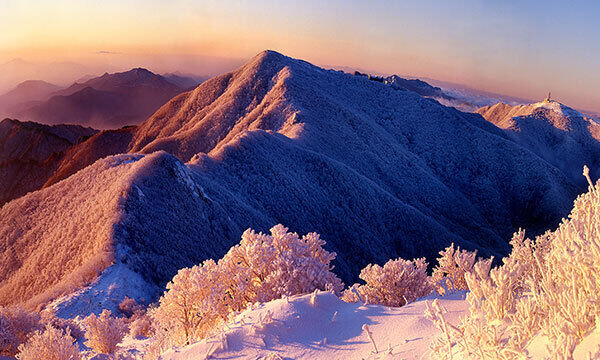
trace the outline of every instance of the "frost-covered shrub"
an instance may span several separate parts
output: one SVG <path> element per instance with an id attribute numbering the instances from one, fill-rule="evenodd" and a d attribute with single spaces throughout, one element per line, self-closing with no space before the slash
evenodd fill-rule
<path id="1" fill-rule="evenodd" d="M 472 270 L 476 260 L 477 251 L 471 252 L 465 250 L 461 250 L 459 246 L 454 250 L 454 244 L 451 245 L 439 253 L 442 256 L 438 258 L 438 266 L 433 269 L 432 279 L 438 292 L 443 294 L 449 291 L 462 290 L 466 290 L 467 286 L 464 275 Z"/>
<path id="2" fill-rule="evenodd" d="M 271 235 L 257 233 L 250 229 L 243 233 L 241 243 L 235 246 L 217 263 L 212 260 L 206 260 L 203 264 L 188 268 L 181 269 L 167 286 L 167 290 L 161 298 L 158 307 L 151 312 L 155 333 L 155 353 L 174 345 L 181 345 L 203 337 L 217 324 L 227 319 L 231 312 L 243 310 L 249 303 L 268 301 L 286 296 L 311 292 L 316 289 L 333 291 L 339 293 L 343 287 L 341 280 L 332 272 L 331 262 L 335 257 L 335 253 L 328 252 L 321 247 L 326 243 L 315 233 L 309 233 L 301 238 L 281 225 L 276 225 L 271 230 Z"/>
<path id="3" fill-rule="evenodd" d="M 128 297 L 125 297 L 119 305 L 119 312 L 124 316 L 129 319 L 130 318 L 137 314 L 138 315 L 144 313 L 144 309 L 141 305 L 136 302 L 136 300 Z"/>
<path id="4" fill-rule="evenodd" d="M 14 356 L 17 352 L 18 346 L 24 343 L 32 332 L 41 329 L 40 318 L 38 313 L 26 311 L 19 307 L 0 307 L 0 355 L 7 356 Z"/>
<path id="5" fill-rule="evenodd" d="M 64 331 L 57 329 L 50 325 L 46 325 L 45 331 L 38 330 L 30 337 L 26 343 L 19 346 L 19 354 L 15 357 L 19 360 L 78 360 L 81 358 L 74 338 L 70 336 L 70 330 Z"/>
<path id="6" fill-rule="evenodd" d="M 129 327 L 130 327 L 129 335 L 134 339 L 143 337 L 147 338 L 153 335 L 152 323 L 152 319 L 146 314 L 142 315 L 132 317 L 134 318 L 130 323 Z"/>
<path id="7" fill-rule="evenodd" d="M 134 339 L 144 337 L 148 338 L 153 334 L 152 324 L 152 320 L 142 305 L 138 304 L 135 299 L 125 297 L 123 301 L 119 305 L 119 312 L 125 317 L 124 322 L 129 325 L 129 335 Z"/>
<path id="8" fill-rule="evenodd" d="M 342 296 L 343 300 L 351 302 L 360 300 L 366 303 L 381 304 L 388 306 L 402 306 L 408 303 L 428 294 L 432 291 L 432 284 L 427 275 L 427 263 L 424 258 L 418 259 L 410 261 L 399 258 L 395 260 L 390 260 L 382 267 L 378 265 L 369 265 L 362 270 L 359 277 L 367 283 L 363 285 L 356 285 L 346 290 Z"/>
<path id="9" fill-rule="evenodd" d="M 227 299 L 228 283 L 221 268 L 212 260 L 207 260 L 203 264 L 181 269 L 167 285 L 167 290 L 161 298 L 159 307 L 153 313 L 156 329 L 160 330 L 165 329 L 171 339 L 177 344 L 183 344 L 201 338 L 221 319 L 228 314 Z"/>
<path id="10" fill-rule="evenodd" d="M 79 323 L 72 319 L 59 318 L 52 309 L 45 309 L 40 313 L 41 317 L 41 323 L 46 326 L 49 325 L 64 332 L 69 331 L 71 336 L 77 340 L 84 338 L 84 332 Z"/>
<path id="11" fill-rule="evenodd" d="M 600 322 L 600 183 L 592 184 L 586 167 L 583 172 L 590 183 L 589 191 L 576 199 L 570 216 L 553 232 L 549 232 L 533 240 L 525 239 L 523 232 L 516 233 L 511 242 L 513 249 L 510 255 L 504 259 L 504 266 L 489 270 L 488 264 L 474 265 L 474 271 L 465 275 L 470 292 L 466 298 L 470 303 L 470 315 L 456 328 L 444 327 L 440 319 L 444 311 L 429 311 L 427 315 L 442 330 L 442 336 L 433 344 L 434 352 L 442 359 L 448 358 L 452 352 L 460 354 L 462 358 L 479 359 L 525 358 L 526 350 L 532 339 L 540 337 L 547 339 L 548 351 L 543 356 L 554 359 L 570 359 L 577 344 L 589 335 Z"/>
<path id="12" fill-rule="evenodd" d="M 309 233 L 301 238 L 295 233 L 290 233 L 283 225 L 276 225 L 271 230 L 271 235 L 257 233 L 250 229 L 246 230 L 239 245 L 234 246 L 230 250 L 218 264 L 231 278 L 231 309 L 236 310 L 242 310 L 248 302 L 265 302 L 285 296 L 311 292 L 316 289 L 323 290 L 332 290 L 338 293 L 344 288 L 340 279 L 333 273 L 331 263 L 335 258 L 337 254 L 328 252 L 322 246 L 326 244 L 317 233 Z"/>
<path id="13" fill-rule="evenodd" d="M 118 345 L 122 340 L 126 333 L 127 327 L 122 319 L 113 317 L 112 318 L 110 310 L 103 310 L 99 316 L 92 314 L 85 318 L 82 323 L 85 328 L 85 336 L 86 340 L 85 345 L 99 353 L 112 354 L 116 351 Z"/>

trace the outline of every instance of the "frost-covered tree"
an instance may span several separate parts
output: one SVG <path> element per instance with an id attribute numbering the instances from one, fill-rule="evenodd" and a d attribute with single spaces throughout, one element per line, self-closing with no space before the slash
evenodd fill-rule
<path id="1" fill-rule="evenodd" d="M 111 312 L 105 309 L 99 316 L 91 314 L 82 321 L 82 323 L 85 328 L 85 336 L 86 340 L 85 345 L 91 348 L 98 353 L 110 354 L 114 354 L 117 348 L 117 345 L 121 342 L 127 331 L 127 327 L 122 319 L 111 316 Z"/>
<path id="2" fill-rule="evenodd" d="M 309 233 L 301 238 L 295 233 L 290 233 L 283 225 L 276 225 L 271 230 L 271 235 L 256 232 L 250 229 L 244 231 L 240 244 L 233 247 L 218 264 L 231 277 L 229 293 L 231 297 L 231 309 L 240 310 L 244 308 L 248 302 L 264 302 L 284 296 L 311 292 L 316 289 L 323 290 L 332 290 L 338 293 L 344 288 L 340 279 L 332 271 L 331 263 L 337 255 L 322 248 L 325 243 L 317 233 Z"/>
<path id="3" fill-rule="evenodd" d="M 290 233 L 283 225 L 276 225 L 271 230 L 271 235 L 256 232 L 250 229 L 243 233 L 241 243 L 235 246 L 217 263 L 212 260 L 206 260 L 203 264 L 188 268 L 181 269 L 169 284 L 156 309 L 151 312 L 155 330 L 155 347 L 162 348 L 184 344 L 202 337 L 218 323 L 227 319 L 231 312 L 244 309 L 248 304 L 258 301 L 265 302 L 285 296 L 311 292 L 316 289 L 333 291 L 339 293 L 343 287 L 341 280 L 332 272 L 331 262 L 335 257 L 335 253 L 331 253 L 322 248 L 325 243 L 316 233 L 310 233 L 300 238 L 297 233 Z"/>
<path id="4" fill-rule="evenodd" d="M 164 330 L 169 333 L 169 337 L 174 340 L 176 344 L 183 344 L 200 338 L 221 319 L 226 316 L 228 312 L 226 292 L 229 284 L 221 268 L 212 260 L 207 260 L 203 264 L 181 269 L 167 285 L 167 290 L 161 298 L 159 307 L 153 313 L 155 324 L 159 331 Z"/>
<path id="5" fill-rule="evenodd" d="M 380 304 L 388 306 L 402 306 L 406 304 L 430 293 L 433 287 L 431 281 L 427 275 L 427 263 L 424 258 L 416 259 L 411 261 L 399 258 L 394 260 L 389 260 L 383 267 L 371 264 L 364 268 L 361 272 L 359 276 L 366 283 L 363 285 L 355 285 L 344 292 L 342 299 L 349 302 L 360 301 L 367 303 Z"/>
<path id="6" fill-rule="evenodd" d="M 50 325 L 46 325 L 45 331 L 35 331 L 25 344 L 19 345 L 19 354 L 15 355 L 18 360 L 77 360 L 81 359 L 78 347 L 75 343 L 75 339 L 70 334 L 70 332 L 67 328 L 66 332 L 55 328 Z"/>

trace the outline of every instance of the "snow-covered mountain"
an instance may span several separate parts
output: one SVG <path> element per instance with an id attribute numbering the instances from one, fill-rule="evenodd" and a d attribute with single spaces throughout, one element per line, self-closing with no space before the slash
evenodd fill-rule
<path id="1" fill-rule="evenodd" d="M 51 186 L 7 203 L 0 210 L 0 253 L 0 289 L 19 289 L 0 299 L 0 304 L 28 300 L 32 304 L 52 299 L 82 285 L 110 266 L 125 266 L 149 284 L 163 286 L 179 268 L 223 255 L 248 227 L 264 231 L 281 222 L 297 233 L 319 232 L 329 248 L 338 254 L 335 271 L 347 282 L 353 282 L 367 263 L 382 263 L 393 257 L 434 257 L 451 242 L 469 249 L 478 248 L 483 256 L 506 253 L 510 236 L 520 226 L 537 232 L 555 224 L 567 214 L 578 188 L 566 175 L 477 114 L 463 113 L 409 91 L 357 76 L 327 70 L 266 50 L 237 70 L 206 81 L 192 91 L 178 95 L 134 129 L 102 136 L 117 138 L 112 145 L 136 154 L 107 157 Z"/>
<path id="2" fill-rule="evenodd" d="M 232 243 L 219 239 L 237 236 L 231 227 L 226 213 L 203 194 L 202 189 L 190 179 L 190 171 L 178 160 L 162 151 L 152 155 L 120 155 L 103 159 L 63 181 L 5 204 L 1 209 L 0 246 L 3 255 L 0 264 L 0 304 L 23 302 L 33 306 L 73 292 L 97 277 L 101 272 L 115 280 L 101 289 L 97 287 L 91 292 L 110 304 L 123 281 L 132 281 L 131 270 L 137 274 L 146 293 L 157 295 L 156 283 L 162 285 L 184 264 L 193 264 L 203 257 L 215 257 L 225 252 Z M 98 305 L 89 302 L 89 294 L 83 291 L 81 298 L 70 298 L 69 305 L 76 306 L 86 300 L 88 309 Z M 139 291 L 131 286 L 118 295 L 140 298 Z M 124 264 L 129 271 L 116 271 L 110 270 Z"/>
<path id="3" fill-rule="evenodd" d="M 422 79 L 433 85 L 441 88 L 443 93 L 448 96 L 454 98 L 458 102 L 464 104 L 458 107 L 464 111 L 468 111 L 473 112 L 480 107 L 493 105 L 500 102 L 512 105 L 519 105 L 531 103 L 532 101 L 527 99 L 501 94 L 491 92 L 473 88 L 460 84 L 428 78 L 422 78 Z"/>
<path id="4" fill-rule="evenodd" d="M 126 72 L 107 74 L 93 78 L 82 83 L 76 83 L 65 89 L 54 92 L 48 100 L 23 107 L 10 113 L 12 117 L 49 124 L 70 123 L 90 126 L 102 129 L 120 127 L 126 125 L 136 124 L 144 120 L 160 107 L 173 97 L 187 89 L 177 85 L 165 78 L 142 68 L 136 68 Z"/>
<path id="5" fill-rule="evenodd" d="M 574 182 L 585 186 L 585 180 L 579 175 L 584 165 L 590 166 L 592 178 L 598 178 L 600 174 L 600 124 L 563 104 L 549 99 L 541 102 L 530 104 L 513 106 L 500 103 L 482 108 L 477 111 L 489 121 L 507 132 L 515 141 L 558 168 Z"/>
<path id="6" fill-rule="evenodd" d="M 135 126 L 128 126 L 120 129 L 112 130 L 104 130 L 97 133 L 83 141 L 72 146 L 65 150 L 61 157 L 56 169 L 43 185 L 43 187 L 47 187 L 59 181 L 68 177 L 98 160 L 108 156 L 127 152 L 127 147 L 132 138 L 133 134 L 135 130 Z"/>

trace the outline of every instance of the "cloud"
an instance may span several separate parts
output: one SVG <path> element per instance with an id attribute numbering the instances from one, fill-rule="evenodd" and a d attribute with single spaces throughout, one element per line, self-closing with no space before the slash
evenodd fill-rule
<path id="1" fill-rule="evenodd" d="M 104 55 L 108 55 L 121 54 L 118 52 L 114 52 L 105 50 L 101 50 L 96 53 Z"/>

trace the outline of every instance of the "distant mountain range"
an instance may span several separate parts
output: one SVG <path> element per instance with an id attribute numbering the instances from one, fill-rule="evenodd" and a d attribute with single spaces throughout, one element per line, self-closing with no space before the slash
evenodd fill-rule
<path id="1" fill-rule="evenodd" d="M 172 83 L 182 88 L 189 89 L 194 88 L 203 82 L 209 79 L 209 77 L 192 75 L 193 74 L 184 74 L 180 72 L 175 72 L 171 73 L 166 73 L 161 75 Z"/>
<path id="2" fill-rule="evenodd" d="M 41 81 L 20 83 L 14 90 L 0 97 L 0 109 L 3 109 L 5 116 L 48 124 L 57 124 L 68 123 L 104 129 L 136 124 L 144 120 L 174 96 L 198 85 L 203 79 L 176 74 L 168 74 L 164 77 L 142 68 L 137 68 L 125 72 L 109 74 L 91 78 L 81 83 L 75 83 L 64 89 Z"/>
<path id="3" fill-rule="evenodd" d="M 7 115 L 11 113 L 22 111 L 38 103 L 48 99 L 51 95 L 53 93 L 61 89 L 61 87 L 41 80 L 29 80 L 19 84 L 12 90 L 0 96 L 0 111 Z"/>
<path id="4" fill-rule="evenodd" d="M 103 273 L 87 295 L 72 295 L 62 307 L 91 305 L 88 295 L 94 293 L 110 298 L 110 283 L 124 290 L 118 296 L 141 296 L 124 286 L 134 273 L 152 290 L 164 285 L 179 268 L 222 256 L 247 227 L 265 231 L 279 222 L 298 233 L 317 232 L 338 255 L 334 270 L 347 282 L 356 281 L 359 270 L 369 263 L 382 263 L 395 256 L 436 258 L 438 252 L 452 242 L 466 249 L 478 249 L 483 256 L 506 254 L 511 233 L 520 227 L 535 233 L 556 224 L 569 212 L 574 196 L 584 188 L 569 172 L 542 157 L 507 128 L 500 128 L 478 114 L 461 112 L 415 93 L 430 88 L 418 82 L 380 81 L 321 68 L 266 50 L 237 70 L 205 81 L 193 90 L 175 96 L 137 127 L 99 132 L 64 149 L 52 175 L 44 181 L 47 187 L 6 203 L 0 210 L 0 295 L 0 305 L 26 301 L 32 306 L 69 294 Z M 162 80 L 139 69 L 129 76 L 152 79 L 162 85 Z M 68 97 L 85 90 L 88 86 L 59 95 Z M 93 91 L 119 92 L 106 88 Z"/>

